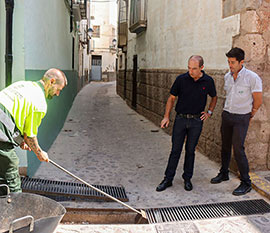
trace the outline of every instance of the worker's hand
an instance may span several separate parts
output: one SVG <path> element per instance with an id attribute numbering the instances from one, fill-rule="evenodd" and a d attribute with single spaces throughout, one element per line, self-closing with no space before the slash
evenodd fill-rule
<path id="1" fill-rule="evenodd" d="M 166 127 L 167 128 L 170 122 L 169 118 L 166 117 L 165 116 L 161 122 L 161 128 L 165 128 Z"/>
<path id="2" fill-rule="evenodd" d="M 20 145 L 20 147 L 21 149 L 31 151 L 31 148 L 23 141 Z"/>
<path id="3" fill-rule="evenodd" d="M 201 115 L 200 119 L 203 121 L 207 120 L 210 116 L 211 118 L 211 114 L 210 114 L 207 112 L 201 112 L 202 115 Z"/>
<path id="4" fill-rule="evenodd" d="M 38 155 L 37 153 L 37 158 L 41 161 L 49 162 L 49 158 L 47 153 L 45 151 L 41 151 Z"/>

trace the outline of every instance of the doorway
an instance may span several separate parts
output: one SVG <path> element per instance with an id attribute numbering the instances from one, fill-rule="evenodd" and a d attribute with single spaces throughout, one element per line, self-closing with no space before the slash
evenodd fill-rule
<path id="1" fill-rule="evenodd" d="M 92 63 L 91 76 L 91 80 L 96 81 L 101 81 L 102 77 L 102 56 L 100 55 L 92 55 Z"/>

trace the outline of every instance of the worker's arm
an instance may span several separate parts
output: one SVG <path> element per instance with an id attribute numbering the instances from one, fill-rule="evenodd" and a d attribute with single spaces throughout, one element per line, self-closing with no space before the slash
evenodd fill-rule
<path id="1" fill-rule="evenodd" d="M 208 110 L 212 112 L 214 111 L 217 101 L 217 96 L 213 97 L 211 97 L 211 102 L 210 102 Z M 206 120 L 210 117 L 212 117 L 210 116 L 212 115 L 207 112 L 202 112 L 201 120 L 205 121 Z"/>
<path id="2" fill-rule="evenodd" d="M 176 97 L 177 96 L 171 95 L 170 95 L 167 101 L 165 111 L 164 117 L 162 121 L 161 122 L 161 128 L 169 127 L 168 126 L 170 121 L 169 116 L 170 118 L 170 113 L 174 105 L 174 104 Z"/>
<path id="3" fill-rule="evenodd" d="M 47 153 L 41 149 L 38 143 L 37 137 L 28 137 L 25 133 L 24 135 L 24 140 L 26 143 L 34 153 L 35 153 L 37 157 L 40 161 L 44 161 L 48 162 L 49 160 Z"/>
<path id="4" fill-rule="evenodd" d="M 262 92 L 254 92 L 252 93 L 253 101 L 253 105 L 251 113 L 251 118 L 253 118 L 257 111 L 260 107 L 262 104 Z"/>

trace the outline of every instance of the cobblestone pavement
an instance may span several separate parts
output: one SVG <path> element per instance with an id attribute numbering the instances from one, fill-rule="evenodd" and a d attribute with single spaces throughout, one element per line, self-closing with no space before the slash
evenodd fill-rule
<path id="1" fill-rule="evenodd" d="M 183 158 L 181 158 L 173 186 L 162 192 L 156 192 L 155 188 L 163 178 L 171 145 L 171 137 L 145 118 L 138 114 L 127 106 L 125 102 L 115 93 L 115 82 L 104 83 L 92 82 L 83 88 L 77 96 L 70 111 L 63 128 L 48 153 L 51 159 L 73 173 L 91 184 L 124 186 L 129 199 L 128 204 L 138 209 L 143 208 L 165 207 L 244 200 L 256 199 L 261 198 L 266 199 L 254 190 L 246 195 L 238 197 L 231 194 L 234 189 L 239 185 L 239 179 L 232 174 L 229 181 L 214 185 L 210 183 L 210 179 L 216 175 L 219 169 L 219 165 L 197 152 L 196 157 L 194 175 L 192 181 L 194 188 L 191 192 L 184 191 L 183 182 L 181 177 L 183 169 Z M 105 225 L 101 226 L 95 225 L 59 225 L 56 232 L 164 232 L 270 232 L 270 225 L 264 226 L 261 222 L 269 222 L 269 215 L 251 218 L 237 217 L 181 223 L 150 225 Z M 50 164 L 42 163 L 34 177 L 56 180 L 75 181 L 73 178 Z M 92 202 L 61 202 L 65 207 L 88 208 L 126 208 L 115 202 Z M 187 227 L 193 231 L 181 231 Z M 209 231 L 212 228 L 220 231 Z"/>

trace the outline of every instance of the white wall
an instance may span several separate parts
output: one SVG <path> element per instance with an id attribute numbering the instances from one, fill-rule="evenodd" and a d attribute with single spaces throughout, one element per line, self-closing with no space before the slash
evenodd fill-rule
<path id="1" fill-rule="evenodd" d="M 12 50 L 13 57 L 12 72 L 12 82 L 23 80 L 25 79 L 24 64 L 24 19 L 24 0 L 15 0 L 14 3 L 13 19 Z M 5 88 L 5 65 L 6 35 L 5 36 L 6 30 L 6 18 L 5 1 L 0 1 L 0 59 L 0 89 Z"/>
<path id="2" fill-rule="evenodd" d="M 16 0 L 15 3 L 14 7 L 13 28 L 13 59 L 12 78 L 12 82 L 18 81 L 21 80 L 25 80 L 25 69 L 24 64 L 25 66 L 25 59 L 24 61 L 25 56 L 24 39 L 24 3 L 28 1 L 20 0 Z"/>
<path id="3" fill-rule="evenodd" d="M 196 0 L 170 0 L 170 2 L 162 0 L 148 0 L 147 23 L 147 31 L 138 35 L 129 33 L 128 56 L 128 69 L 132 69 L 132 60 L 133 54 L 138 54 L 139 68 L 187 69 L 187 60 L 191 55 L 196 54 L 202 55 L 205 60 L 205 67 L 208 69 L 227 69 L 227 64 L 225 54 L 232 46 L 232 36 L 239 34 L 240 22 L 239 14 L 222 20 L 222 1 Z"/>
<path id="4" fill-rule="evenodd" d="M 25 3 L 25 25 L 24 23 L 25 31 L 25 69 L 44 70 L 51 67 L 57 67 L 66 70 L 70 70 L 72 62 L 72 38 L 70 33 L 69 14 L 67 9 L 63 0 L 27 0 Z"/>

